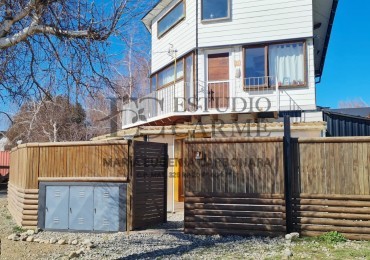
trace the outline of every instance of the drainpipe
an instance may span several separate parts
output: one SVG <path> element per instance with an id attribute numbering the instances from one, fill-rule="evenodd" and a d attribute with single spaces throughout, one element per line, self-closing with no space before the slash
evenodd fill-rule
<path id="1" fill-rule="evenodd" d="M 196 62 L 195 67 L 196 73 L 195 78 L 196 76 L 196 102 L 197 108 L 199 104 L 198 105 L 199 98 L 198 100 L 199 92 L 199 73 L 198 69 L 199 59 L 198 55 L 199 53 L 198 48 L 199 50 L 198 30 L 199 31 L 198 25 L 199 13 L 199 0 L 196 0 L 196 48 L 195 52 L 196 58 Z"/>
<path id="2" fill-rule="evenodd" d="M 172 181 L 173 191 L 172 198 L 173 196 L 172 203 L 172 212 L 174 215 L 175 211 L 175 172 L 173 169 L 173 176 Z M 173 144 L 172 148 L 173 158 L 175 158 L 175 136 L 173 136 Z"/>

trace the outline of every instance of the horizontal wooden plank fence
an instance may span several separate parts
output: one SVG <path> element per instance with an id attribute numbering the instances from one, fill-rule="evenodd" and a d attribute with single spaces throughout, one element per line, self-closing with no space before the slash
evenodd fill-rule
<path id="1" fill-rule="evenodd" d="M 363 239 L 370 240 L 370 157 L 370 138 L 333 138 L 299 139 L 299 167 L 296 171 L 298 176 L 297 180 L 293 188 L 293 211 L 295 230 L 305 235 L 319 235 L 324 232 L 333 231 L 337 231 L 343 233 L 348 239 Z"/>
<path id="2" fill-rule="evenodd" d="M 185 233 L 200 234 L 279 235 L 286 231 L 286 217 L 283 154 L 283 138 L 247 138 L 245 139 L 190 139 L 186 141 L 184 162 L 185 190 Z M 298 231 L 303 235 L 314 236 L 330 231 L 342 232 L 349 239 L 370 239 L 370 137 L 352 138 L 332 138 L 296 139 L 292 144 L 293 181 L 291 186 L 292 194 L 292 210 L 294 231 Z"/>
<path id="3" fill-rule="evenodd" d="M 128 156 L 129 146 L 126 141 L 104 141 L 100 142 L 84 142 L 62 143 L 38 143 L 21 145 L 11 151 L 10 172 L 8 191 L 8 207 L 10 212 L 18 225 L 25 227 L 33 228 L 37 226 L 38 202 L 38 189 L 39 181 L 46 181 L 61 182 L 65 181 L 110 182 L 123 182 L 127 181 L 129 169 Z"/>
<path id="4" fill-rule="evenodd" d="M 284 196 L 283 161 L 278 159 L 283 150 L 282 138 L 261 138 L 257 139 L 196 139 L 186 141 L 185 158 L 185 169 L 184 173 L 185 179 L 185 232 L 196 234 L 224 234 L 247 235 L 263 235 L 276 236 L 285 233 L 286 228 L 284 218 L 285 205 Z M 201 159 L 197 159 L 197 153 L 202 157 Z"/>

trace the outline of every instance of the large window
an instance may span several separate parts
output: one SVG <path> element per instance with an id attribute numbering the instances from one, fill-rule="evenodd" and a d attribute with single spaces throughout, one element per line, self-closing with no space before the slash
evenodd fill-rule
<path id="1" fill-rule="evenodd" d="M 302 86 L 306 84 L 305 52 L 305 43 L 301 42 L 297 42 L 295 43 L 287 43 L 268 45 L 256 47 L 245 48 L 245 69 L 244 73 L 245 77 L 245 84 L 247 87 L 268 85 L 276 85 L 276 79 L 279 86 Z"/>
<path id="2" fill-rule="evenodd" d="M 189 94 L 190 96 L 193 95 L 194 82 L 194 63 L 193 54 L 188 54 L 188 55 L 178 58 L 176 64 L 176 72 L 175 71 L 175 67 L 174 63 L 173 63 L 157 73 L 153 74 L 151 78 L 151 91 L 157 90 L 172 85 L 175 81 L 174 77 L 176 73 L 176 81 L 186 80 L 185 88 L 188 88 Z"/>
<path id="3" fill-rule="evenodd" d="M 187 99 L 195 97 L 194 92 L 194 63 L 193 56 L 192 54 L 185 58 L 185 98 Z M 189 102 L 186 102 L 188 110 L 189 109 L 191 108 Z M 191 100 L 191 102 L 195 101 L 196 100 Z"/>
<path id="4" fill-rule="evenodd" d="M 245 70 L 246 84 L 249 85 L 264 85 L 265 83 L 266 67 L 266 51 L 264 47 L 260 47 L 256 48 L 250 48 L 246 49 L 245 54 L 245 59 L 246 63 Z"/>
<path id="5" fill-rule="evenodd" d="M 158 23 L 158 37 L 160 37 L 172 28 L 184 18 L 185 18 L 185 5 L 184 1 L 182 1 L 179 3 L 162 18 Z"/>
<path id="6" fill-rule="evenodd" d="M 159 88 L 172 83 L 174 82 L 174 77 L 175 73 L 174 69 L 175 67 L 176 66 L 172 65 L 158 73 L 158 88 Z M 182 59 L 177 62 L 176 71 L 176 80 L 183 78 L 184 74 L 184 64 Z"/>
<path id="7" fill-rule="evenodd" d="M 230 1 L 232 0 L 202 0 L 202 20 L 205 21 L 209 20 L 226 19 L 230 18 Z"/>

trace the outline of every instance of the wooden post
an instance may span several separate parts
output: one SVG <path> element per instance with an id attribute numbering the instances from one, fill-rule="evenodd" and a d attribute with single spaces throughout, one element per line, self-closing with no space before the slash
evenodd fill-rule
<path id="1" fill-rule="evenodd" d="M 167 194 L 168 196 L 167 192 L 168 176 L 169 176 L 168 171 L 169 156 L 168 155 L 168 144 L 165 144 L 164 147 L 165 150 L 164 151 L 165 160 L 164 171 L 164 206 L 163 204 L 164 210 L 164 220 L 163 218 L 164 223 L 167 223 Z M 174 179 L 173 180 L 174 182 Z"/>
<path id="2" fill-rule="evenodd" d="M 288 234 L 293 232 L 293 225 L 292 204 L 292 159 L 293 161 L 292 154 L 292 143 L 291 136 L 290 119 L 290 115 L 286 115 L 284 118 L 284 180 L 285 192 L 286 214 L 286 233 Z"/>

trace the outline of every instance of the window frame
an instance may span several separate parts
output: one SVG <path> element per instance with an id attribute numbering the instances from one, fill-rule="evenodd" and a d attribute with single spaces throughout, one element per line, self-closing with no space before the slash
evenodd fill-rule
<path id="1" fill-rule="evenodd" d="M 187 65 L 186 62 L 187 58 L 192 57 L 192 63 L 193 71 L 192 69 L 193 79 L 193 88 L 194 98 L 196 95 L 196 90 L 195 67 L 195 54 L 196 53 L 192 52 L 187 54 L 183 57 L 184 63 L 184 95 L 187 95 L 186 94 L 186 83 L 187 73 L 186 69 Z M 185 99 L 190 97 L 187 97 L 185 96 Z"/>
<path id="2" fill-rule="evenodd" d="M 244 89 L 245 88 L 247 88 L 246 83 L 245 85 L 246 75 L 246 51 L 247 49 L 264 48 L 265 56 L 265 64 L 264 69 L 265 67 L 265 73 L 264 77 L 268 77 L 269 72 L 268 47 L 269 44 L 261 44 L 257 45 L 253 45 L 245 46 L 243 48 L 243 63 L 242 72 L 243 78 L 242 76 L 243 82 Z M 268 88 L 269 84 L 268 80 L 264 85 L 260 85 L 263 87 Z M 258 88 L 260 86 L 258 85 L 252 85 L 248 88 Z"/>
<path id="3" fill-rule="evenodd" d="M 186 19 L 186 0 L 181 0 L 173 7 L 160 18 L 157 23 L 157 38 L 159 39 L 163 37 L 175 27 L 184 20 Z M 179 18 L 176 22 L 163 32 L 161 33 L 159 33 L 159 25 L 161 21 L 165 18 L 177 7 L 183 3 L 184 7 L 184 11 L 183 16 Z"/>
<path id="4" fill-rule="evenodd" d="M 309 86 L 308 85 L 308 73 L 307 50 L 307 44 L 306 40 L 298 40 L 294 41 L 272 42 L 263 44 L 247 45 L 243 46 L 243 61 L 242 74 L 243 86 L 245 90 L 256 88 L 270 88 L 276 84 L 271 85 L 269 80 L 263 85 L 254 85 L 246 86 L 246 59 L 246 50 L 256 48 L 265 48 L 265 77 L 269 77 L 269 46 L 273 45 L 286 44 L 298 44 L 303 43 L 303 54 L 304 80 L 303 84 L 281 85 L 279 85 L 279 88 L 305 87 Z"/>
<path id="5" fill-rule="evenodd" d="M 185 80 L 186 76 L 186 58 L 190 56 L 194 57 L 193 58 L 193 66 L 194 80 L 193 78 L 194 84 L 194 90 L 195 88 L 195 81 L 196 83 L 195 74 L 195 56 L 194 52 L 190 52 L 178 58 L 177 59 L 177 64 L 182 61 L 183 63 L 183 74 L 181 77 L 177 77 L 175 81 L 177 83 L 181 81 Z M 151 77 L 151 84 L 152 82 L 152 78 L 155 77 L 156 77 L 156 87 L 155 89 L 151 89 L 151 91 L 156 91 L 161 90 L 174 84 L 174 81 L 172 81 L 168 83 L 161 86 L 159 86 L 158 75 L 165 70 L 174 65 L 175 62 L 172 62 L 163 68 L 152 74 L 151 73 L 150 79 Z"/>
<path id="6" fill-rule="evenodd" d="M 203 14 L 204 6 L 204 0 L 201 0 L 201 22 L 204 23 L 208 23 L 217 22 L 226 21 L 231 19 L 231 0 L 226 0 L 228 3 L 228 8 L 227 17 L 218 18 L 212 19 L 205 19 Z"/>
<path id="7" fill-rule="evenodd" d="M 173 66 L 175 66 L 175 62 L 172 62 L 172 63 L 163 68 L 151 76 L 154 77 L 155 75 L 156 79 L 156 89 L 154 90 L 160 90 L 167 87 L 173 85 L 175 81 L 176 83 L 184 79 L 184 74 L 185 76 L 184 69 L 184 61 L 183 64 L 183 74 L 181 77 L 177 77 L 177 72 L 176 75 L 176 79 L 171 81 L 171 82 L 165 84 L 160 86 L 159 83 L 159 74 L 164 71 Z M 182 61 L 183 61 L 184 58 L 182 57 L 177 59 L 176 64 L 177 64 Z"/>

